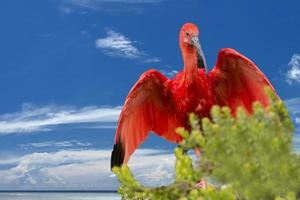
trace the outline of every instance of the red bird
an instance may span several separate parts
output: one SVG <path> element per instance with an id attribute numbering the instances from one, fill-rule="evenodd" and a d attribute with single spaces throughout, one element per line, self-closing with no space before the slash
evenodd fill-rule
<path id="1" fill-rule="evenodd" d="M 222 106 L 229 106 L 234 114 L 239 105 L 251 113 L 253 101 L 258 101 L 264 106 L 268 106 L 268 98 L 264 91 L 264 86 L 269 86 L 274 90 L 271 84 L 267 78 L 253 62 L 233 49 L 225 48 L 220 50 L 215 67 L 209 73 L 201 46 L 198 39 L 199 33 L 197 26 L 191 23 L 185 23 L 181 29 L 179 39 L 184 65 L 183 71 L 179 72 L 173 79 L 169 79 L 159 72 L 155 70 L 149 70 L 143 73 L 140 78 L 130 91 L 127 97 L 119 119 L 115 137 L 114 146 L 111 159 L 111 167 L 118 166 L 128 162 L 129 158 L 142 142 L 147 138 L 148 134 L 152 131 L 169 141 L 177 143 L 181 142 L 181 137 L 174 132 L 177 127 L 184 127 L 188 128 L 188 114 L 192 112 L 196 113 L 200 118 L 209 117 L 212 106 L 216 104 Z"/>

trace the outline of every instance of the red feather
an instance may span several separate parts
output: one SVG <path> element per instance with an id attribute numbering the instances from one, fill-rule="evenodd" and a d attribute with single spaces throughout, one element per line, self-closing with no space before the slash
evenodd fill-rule
<path id="1" fill-rule="evenodd" d="M 226 48 L 221 50 L 218 57 L 217 63 L 213 70 L 209 74 L 217 101 L 217 104 L 224 106 L 229 106 L 234 113 L 238 107 L 242 107 L 251 113 L 252 109 L 252 102 L 259 101 L 263 106 L 267 106 L 269 104 L 268 97 L 264 91 L 265 86 L 269 86 L 270 88 L 274 90 L 273 86 L 268 79 L 258 67 L 250 60 L 236 51 L 230 48 Z"/>

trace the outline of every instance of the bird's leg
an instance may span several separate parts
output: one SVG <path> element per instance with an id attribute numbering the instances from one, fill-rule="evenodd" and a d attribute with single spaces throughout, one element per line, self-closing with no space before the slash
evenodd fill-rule
<path id="1" fill-rule="evenodd" d="M 204 178 L 203 178 L 195 185 L 198 187 L 202 189 L 207 189 L 207 180 Z M 198 159 L 200 160 L 201 152 L 202 151 L 198 148 L 195 148 L 194 151 Z"/>
<path id="2" fill-rule="evenodd" d="M 200 159 L 201 154 L 201 150 L 199 148 L 195 148 L 194 151 L 195 155 Z"/>
<path id="3" fill-rule="evenodd" d="M 207 189 L 207 183 L 206 179 L 202 178 L 199 183 L 196 184 L 196 186 L 202 189 Z"/>

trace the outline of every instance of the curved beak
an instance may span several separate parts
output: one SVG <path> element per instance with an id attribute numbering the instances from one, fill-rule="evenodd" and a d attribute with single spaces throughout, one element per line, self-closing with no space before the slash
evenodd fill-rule
<path id="1" fill-rule="evenodd" d="M 208 74 L 208 70 L 205 57 L 202 49 L 198 38 L 197 36 L 193 36 L 191 39 L 191 45 L 195 47 L 197 50 L 197 58 L 198 66 L 199 68 L 203 68 L 205 69 L 205 73 Z"/>

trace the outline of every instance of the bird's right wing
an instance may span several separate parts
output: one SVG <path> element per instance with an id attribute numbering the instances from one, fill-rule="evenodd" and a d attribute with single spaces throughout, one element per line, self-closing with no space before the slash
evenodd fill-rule
<path id="1" fill-rule="evenodd" d="M 218 104 L 222 106 L 229 106 L 234 113 L 238 107 L 242 107 L 251 113 L 252 109 L 252 103 L 255 101 L 259 101 L 263 106 L 267 106 L 269 104 L 268 97 L 264 90 L 264 86 L 268 86 L 275 92 L 274 88 L 268 79 L 258 67 L 250 60 L 233 49 L 225 48 L 220 51 L 216 65 L 209 75 L 212 81 L 212 85 L 215 93 Z"/>
<path id="2" fill-rule="evenodd" d="M 123 163 L 127 163 L 130 156 L 146 138 L 151 130 L 153 131 L 162 137 L 170 141 L 178 143 L 181 139 L 181 137 L 175 133 L 175 129 L 181 125 L 176 116 L 176 111 L 171 92 L 168 86 L 168 79 L 156 70 L 150 70 L 145 72 L 131 90 L 127 97 L 119 119 L 118 126 L 116 131 L 114 148 L 111 159 L 111 167 L 123 165 Z"/>

